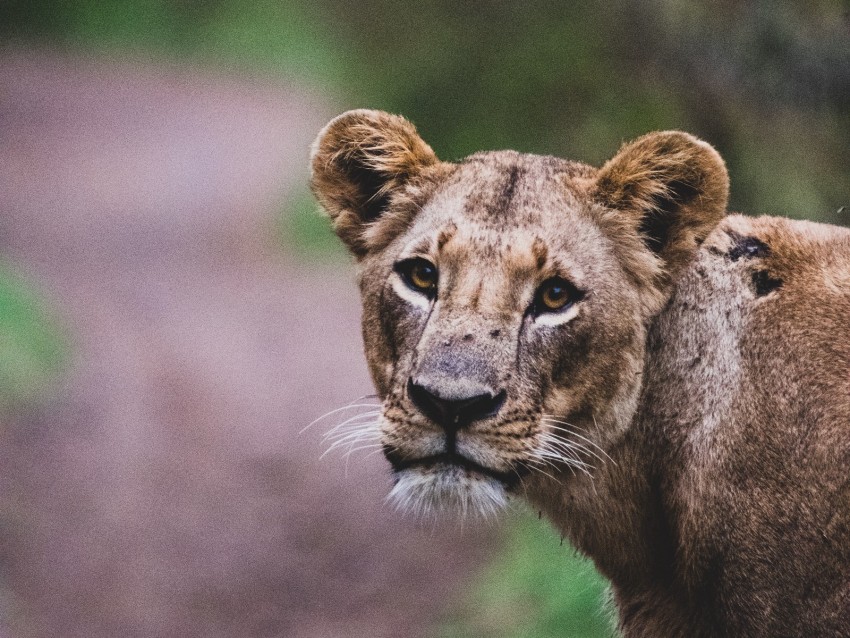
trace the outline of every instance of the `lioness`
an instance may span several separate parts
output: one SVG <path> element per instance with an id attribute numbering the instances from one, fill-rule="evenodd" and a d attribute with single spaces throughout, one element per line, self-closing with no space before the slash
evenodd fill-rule
<path id="1" fill-rule="evenodd" d="M 396 478 L 391 498 L 412 509 L 498 510 L 511 494 L 521 495 L 542 512 L 610 579 L 622 633 L 627 637 L 850 636 L 850 230 L 777 218 L 726 217 L 729 178 L 722 159 L 710 145 L 682 132 L 652 133 L 625 145 L 601 169 L 556 158 L 505 151 L 474 154 L 460 163 L 442 163 L 405 118 L 359 109 L 337 117 L 319 134 L 312 151 L 312 188 L 357 262 L 363 306 L 363 334 L 370 371 L 382 402 L 381 441 Z"/>

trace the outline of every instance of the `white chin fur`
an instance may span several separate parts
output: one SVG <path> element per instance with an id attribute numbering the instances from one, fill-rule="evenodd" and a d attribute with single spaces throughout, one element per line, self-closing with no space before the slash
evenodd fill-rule
<path id="1" fill-rule="evenodd" d="M 482 476 L 470 476 L 465 469 L 451 468 L 421 470 L 414 468 L 395 473 L 396 483 L 387 498 L 397 509 L 424 517 L 443 514 L 460 515 L 464 518 L 471 516 L 491 517 L 507 506 L 509 498 L 503 485 L 495 479 Z"/>

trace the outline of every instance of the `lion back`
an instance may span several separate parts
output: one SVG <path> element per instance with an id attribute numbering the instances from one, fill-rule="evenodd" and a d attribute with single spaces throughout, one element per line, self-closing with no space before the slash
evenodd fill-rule
<path id="1" fill-rule="evenodd" d="M 832 226 L 784 219 L 731 216 L 710 235 L 650 334 L 643 415 L 662 439 L 657 442 L 659 475 L 673 537 L 679 539 L 676 573 L 685 574 L 682 588 L 717 616 L 706 621 L 727 635 L 850 635 L 850 231 Z"/>

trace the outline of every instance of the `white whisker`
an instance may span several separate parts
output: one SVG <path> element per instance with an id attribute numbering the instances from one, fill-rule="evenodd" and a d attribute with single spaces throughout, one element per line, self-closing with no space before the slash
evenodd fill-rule
<path id="1" fill-rule="evenodd" d="M 376 395 L 365 395 L 365 396 L 355 400 L 351 403 L 341 407 L 332 410 L 315 419 L 299 431 L 299 435 L 304 433 L 308 429 L 326 418 L 342 411 L 366 407 L 375 408 L 379 408 L 381 404 L 365 403 L 353 403 Z"/>
<path id="2" fill-rule="evenodd" d="M 355 445 L 363 442 L 370 441 L 374 442 L 380 440 L 380 435 L 376 432 L 355 432 L 334 441 L 327 448 L 320 458 L 322 458 L 330 452 L 341 447 L 348 445 Z"/>
<path id="3" fill-rule="evenodd" d="M 575 474 L 576 469 L 593 478 L 591 472 L 595 468 L 577 456 L 577 451 L 587 451 L 585 447 L 557 436 L 550 432 L 542 432 L 538 438 L 538 448 L 532 452 L 533 459 L 541 463 L 556 467 L 563 465 L 567 467 Z"/>
<path id="4" fill-rule="evenodd" d="M 601 430 L 597 421 L 595 417 L 595 415 L 591 415 L 593 420 L 596 431 L 601 434 Z"/>
<path id="5" fill-rule="evenodd" d="M 600 445 L 578 432 L 578 428 L 572 424 L 550 417 L 544 415 L 540 421 L 553 430 L 560 431 L 570 435 L 570 436 L 584 441 L 604 455 L 604 459 L 587 448 L 588 453 L 592 454 L 601 461 L 609 461 L 614 462 L 604 449 Z M 569 426 L 569 429 L 555 425 L 556 423 L 565 426 Z"/>
<path id="6" fill-rule="evenodd" d="M 558 463 L 567 467 L 575 474 L 576 469 L 591 477 L 590 470 L 595 469 L 588 465 L 576 457 L 570 454 L 562 454 L 545 451 L 541 451 L 535 458 L 541 460 L 545 458 L 550 465 L 552 461 L 557 461 Z"/>
<path id="7" fill-rule="evenodd" d="M 596 458 L 604 463 L 606 461 L 582 445 L 577 443 L 567 441 L 563 439 L 549 440 L 544 439 L 544 446 L 550 451 L 556 453 L 562 453 L 591 468 L 591 465 L 579 459 L 575 452 L 584 452 Z"/>
<path id="8" fill-rule="evenodd" d="M 565 460 L 573 464 L 582 466 L 586 468 L 593 468 L 590 464 L 586 462 L 576 455 L 574 449 L 569 447 L 554 447 L 550 445 L 544 445 L 540 450 L 540 456 L 551 459 L 564 461 Z"/>
<path id="9" fill-rule="evenodd" d="M 371 443 L 354 447 L 353 447 L 346 451 L 342 456 L 343 458 L 347 458 L 354 453 L 362 450 L 376 448 L 380 449 L 383 447 L 378 443 Z"/>
<path id="10" fill-rule="evenodd" d="M 325 432 L 324 437 L 332 436 L 337 433 L 350 429 L 360 427 L 367 423 L 376 422 L 381 413 L 378 412 L 372 412 L 353 417 L 337 425 Z"/>
<path id="11" fill-rule="evenodd" d="M 380 409 L 358 414 L 351 417 L 331 428 L 325 435 L 326 436 L 335 432 L 347 425 L 361 419 L 370 419 L 377 418 L 381 413 Z"/>
<path id="12" fill-rule="evenodd" d="M 536 464 L 541 460 L 536 458 L 531 460 L 528 464 L 531 469 L 549 478 L 557 483 L 562 483 L 555 476 L 544 470 Z M 558 468 L 547 461 L 545 465 L 549 465 L 556 469 Z"/>
<path id="13" fill-rule="evenodd" d="M 334 428 L 323 435 L 323 439 L 329 439 L 338 437 L 354 431 L 360 431 L 372 429 L 376 431 L 379 420 L 379 414 L 369 414 L 362 417 L 356 420 L 351 420 Z"/>
<path id="14" fill-rule="evenodd" d="M 368 442 L 375 442 L 379 441 L 379 437 L 375 436 L 356 436 L 337 441 L 328 446 L 328 447 L 322 455 L 323 457 L 332 451 L 340 448 Z"/>

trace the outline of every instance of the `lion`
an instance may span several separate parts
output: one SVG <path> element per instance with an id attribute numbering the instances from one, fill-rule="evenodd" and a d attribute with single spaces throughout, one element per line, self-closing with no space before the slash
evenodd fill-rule
<path id="1" fill-rule="evenodd" d="M 625 637 L 850 636 L 850 230 L 784 218 L 726 215 L 729 181 L 724 161 L 712 146 L 682 131 L 654 132 L 626 144 L 600 168 L 558 158 L 507 151 L 477 153 L 457 163 L 441 161 L 405 118 L 377 111 L 357 110 L 339 115 L 321 131 L 311 151 L 311 187 L 358 265 L 364 346 L 370 373 L 381 401 L 380 440 L 395 481 L 389 498 L 411 511 L 497 512 L 514 496 L 540 510 L 609 579 L 620 630 Z"/>

